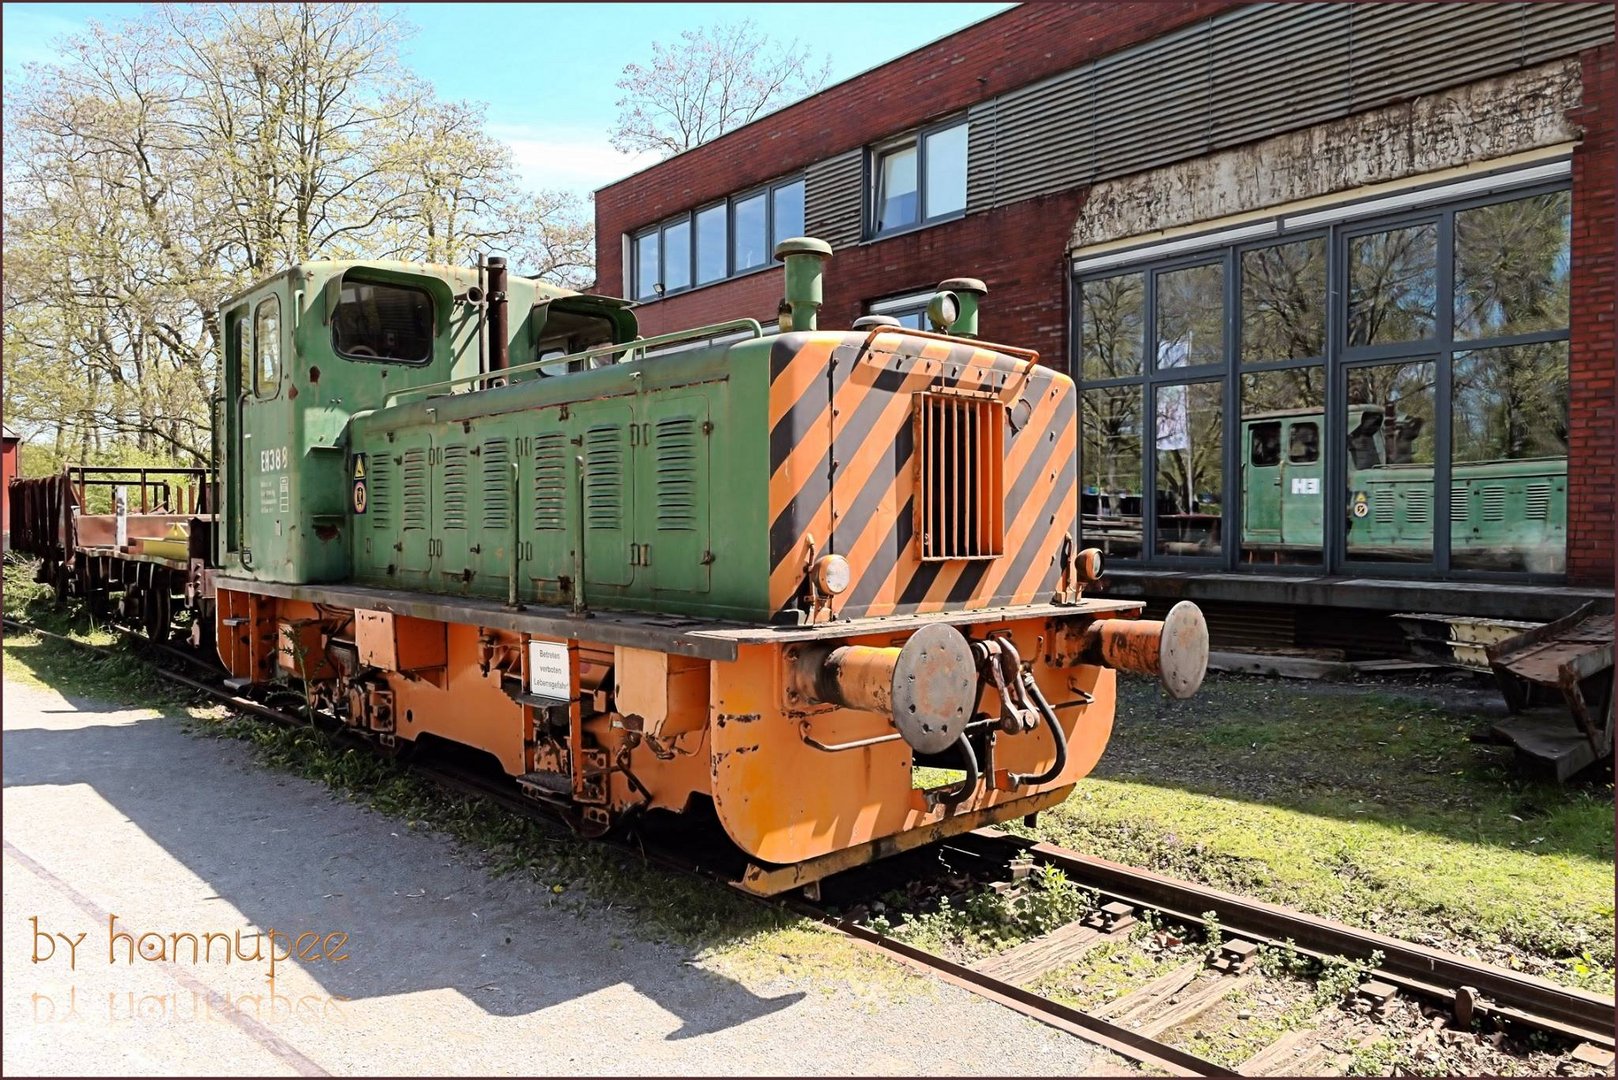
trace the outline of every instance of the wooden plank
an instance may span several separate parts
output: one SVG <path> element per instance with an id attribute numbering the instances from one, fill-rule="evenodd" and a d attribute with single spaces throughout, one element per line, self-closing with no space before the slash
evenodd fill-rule
<path id="1" fill-rule="evenodd" d="M 1306 1028 L 1287 1032 L 1275 1041 L 1256 1052 L 1238 1066 L 1239 1075 L 1254 1077 L 1276 1075 L 1305 1075 L 1296 1068 L 1304 1056 L 1313 1054 L 1319 1050 L 1318 1043 L 1307 1045 L 1319 1036 L 1318 1029 Z"/>
<path id="2" fill-rule="evenodd" d="M 1075 960 L 1108 938 L 1096 929 L 1074 922 L 974 964 L 974 969 L 987 976 L 1017 985 L 1025 985 L 1047 972 Z"/>
<path id="3" fill-rule="evenodd" d="M 1203 968 L 1202 961 L 1191 961 L 1176 968 L 1131 993 L 1091 1010 L 1095 1014 L 1122 1023 L 1134 1019 L 1179 991 L 1192 981 Z"/>
<path id="4" fill-rule="evenodd" d="M 1206 982 L 1175 1003 L 1165 1012 L 1144 1023 L 1138 1030 L 1146 1036 L 1154 1038 L 1200 1015 L 1230 995 L 1255 982 L 1255 976 L 1243 976 L 1236 978 L 1221 976 Z"/>

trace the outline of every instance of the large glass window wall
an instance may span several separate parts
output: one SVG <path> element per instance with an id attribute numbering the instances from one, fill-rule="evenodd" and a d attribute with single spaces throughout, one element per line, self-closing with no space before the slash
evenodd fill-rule
<path id="1" fill-rule="evenodd" d="M 1410 197 L 1399 212 L 1355 218 L 1353 206 L 1311 228 L 1242 229 L 1236 242 L 1134 261 L 1125 256 L 1079 262 L 1075 279 L 1073 372 L 1081 387 L 1081 535 L 1114 558 L 1159 565 L 1471 577 L 1507 574 L 1558 577 L 1565 572 L 1571 198 L 1564 181 L 1512 189 L 1505 180 L 1493 191 L 1426 205 Z"/>

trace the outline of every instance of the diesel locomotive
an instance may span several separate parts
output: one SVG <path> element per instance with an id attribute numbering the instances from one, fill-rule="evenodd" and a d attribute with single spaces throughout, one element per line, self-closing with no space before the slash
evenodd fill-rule
<path id="1" fill-rule="evenodd" d="M 225 349 L 215 421 L 216 495 L 187 587 L 207 608 L 219 657 L 243 692 L 278 681 L 298 685 L 314 707 L 395 751 L 436 738 L 483 751 L 527 791 L 593 835 L 649 810 L 712 812 L 751 862 L 741 884 L 764 894 L 804 885 L 850 865 L 1058 804 L 1099 759 L 1113 726 L 1116 669 L 1157 676 L 1173 696 L 1193 694 L 1205 672 L 1208 630 L 1194 605 L 1180 604 L 1163 622 L 1139 618 L 1142 604 L 1084 595 L 1101 574 L 1100 553 L 1077 548 L 1076 393 L 1072 381 L 1027 350 L 979 340 L 980 281 L 945 281 L 930 306 L 931 332 L 876 319 L 833 330 L 818 326 L 827 244 L 805 237 L 780 244 L 785 296 L 775 334 L 749 318 L 643 338 L 631 304 L 518 277 L 496 259 L 475 268 L 383 262 L 310 262 L 273 276 L 221 305 Z M 954 771 L 931 787 L 916 779 L 926 765 Z"/>

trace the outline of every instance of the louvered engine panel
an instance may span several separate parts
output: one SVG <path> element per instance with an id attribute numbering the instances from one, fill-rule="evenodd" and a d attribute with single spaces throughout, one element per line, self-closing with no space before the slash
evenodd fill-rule
<path id="1" fill-rule="evenodd" d="M 513 517 L 512 495 L 513 491 L 511 447 L 508 440 L 502 438 L 486 439 L 480 444 L 481 474 L 481 510 L 480 521 L 482 529 L 488 531 L 509 531 Z"/>
<path id="2" fill-rule="evenodd" d="M 469 455 L 467 446 L 463 444 L 452 444 L 443 447 L 442 480 L 441 526 L 446 529 L 465 530 L 468 526 L 469 481 L 468 476 Z"/>
<path id="3" fill-rule="evenodd" d="M 542 532 L 560 532 L 566 528 L 567 484 L 566 436 L 560 432 L 548 432 L 535 437 L 533 476 L 533 529 Z"/>

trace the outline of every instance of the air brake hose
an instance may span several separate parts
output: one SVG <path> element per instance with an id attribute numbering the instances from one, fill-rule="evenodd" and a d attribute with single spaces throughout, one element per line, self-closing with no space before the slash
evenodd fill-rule
<path id="1" fill-rule="evenodd" d="M 1012 773 L 1007 779 L 1015 786 L 1027 785 L 1034 786 L 1046 784 L 1058 777 L 1066 768 L 1068 753 L 1066 737 L 1054 712 L 1030 672 L 1023 672 L 1021 677 L 1024 686 L 1039 712 L 1051 730 L 1056 750 L 1055 760 L 1045 772 L 1037 775 Z"/>
<path id="2" fill-rule="evenodd" d="M 963 732 L 956 744 L 964 760 L 965 776 L 959 783 L 952 788 L 934 793 L 938 801 L 950 806 L 957 804 L 975 789 L 979 781 L 980 771 L 976 756 L 967 734 Z"/>

